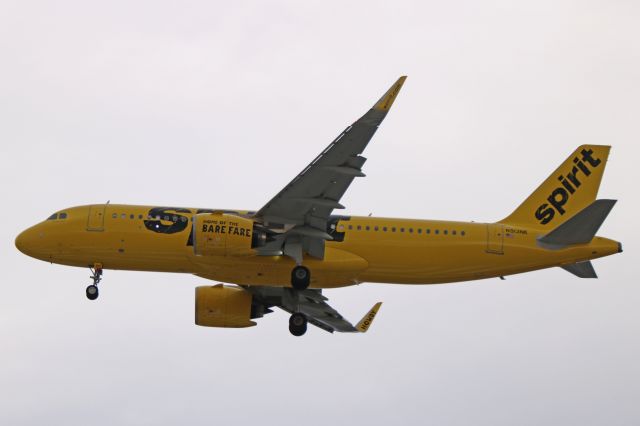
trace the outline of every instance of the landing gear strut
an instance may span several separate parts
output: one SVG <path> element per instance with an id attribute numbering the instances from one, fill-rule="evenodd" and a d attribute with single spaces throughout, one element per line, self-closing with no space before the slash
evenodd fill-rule
<path id="1" fill-rule="evenodd" d="M 304 290 L 309 287 L 310 281 L 310 273 L 309 269 L 303 266 L 297 265 L 299 266 L 294 267 L 291 274 L 291 284 L 294 289 L 299 290 Z"/>
<path id="2" fill-rule="evenodd" d="M 91 273 L 93 274 L 89 277 L 93 280 L 93 284 L 88 286 L 86 289 L 86 297 L 90 300 L 94 300 L 98 298 L 99 294 L 98 285 L 102 278 L 102 274 L 103 272 L 101 264 L 95 264 L 92 269 L 90 266 Z"/>
<path id="3" fill-rule="evenodd" d="M 289 323 L 289 329 L 291 333 L 295 336 L 300 336 L 304 335 L 307 330 L 307 320 L 303 313 L 293 313 L 290 318 Z"/>

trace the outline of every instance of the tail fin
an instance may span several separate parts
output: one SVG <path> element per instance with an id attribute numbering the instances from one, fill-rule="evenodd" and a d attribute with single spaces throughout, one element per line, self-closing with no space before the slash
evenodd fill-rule
<path id="1" fill-rule="evenodd" d="M 597 145 L 581 145 L 507 218 L 500 221 L 501 223 L 539 229 L 549 231 L 557 227 L 592 203 L 596 198 L 611 146 Z"/>

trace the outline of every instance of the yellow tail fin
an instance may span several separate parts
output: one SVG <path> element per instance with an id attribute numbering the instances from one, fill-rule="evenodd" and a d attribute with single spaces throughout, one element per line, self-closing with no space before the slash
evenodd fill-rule
<path id="1" fill-rule="evenodd" d="M 592 203 L 596 198 L 611 146 L 595 145 L 584 145 L 579 147 L 508 217 L 500 221 L 501 223 L 539 229 L 549 231 L 557 227 L 571 217 Z"/>

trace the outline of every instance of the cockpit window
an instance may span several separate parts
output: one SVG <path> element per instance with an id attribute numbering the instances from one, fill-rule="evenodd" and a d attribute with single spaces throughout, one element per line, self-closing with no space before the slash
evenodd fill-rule
<path id="1" fill-rule="evenodd" d="M 47 220 L 56 220 L 58 218 L 58 214 L 56 213 L 52 214 L 49 218 L 48 216 Z"/>
<path id="2" fill-rule="evenodd" d="M 59 219 L 66 219 L 67 217 L 67 213 L 65 212 L 63 212 L 59 214 Z"/>

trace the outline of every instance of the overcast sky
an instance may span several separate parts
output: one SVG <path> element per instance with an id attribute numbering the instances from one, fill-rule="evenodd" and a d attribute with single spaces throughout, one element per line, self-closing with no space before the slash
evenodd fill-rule
<path id="1" fill-rule="evenodd" d="M 0 423 L 8 425 L 333 424 L 541 425 L 634 425 L 640 423 L 640 289 L 635 271 L 640 247 L 638 185 L 640 93 L 640 5 L 634 1 L 365 1 L 105 2 L 71 1 L 41 2 L 4 0 L 0 5 L 0 184 L 2 199 L 0 310 Z M 106 271 L 98 302 L 85 300 L 88 271 L 44 263 L 17 252 L 13 239 L 23 229 L 66 207 L 100 202 L 259 209 L 350 123 L 358 118 L 403 73 L 409 77 L 389 115 L 365 152 L 367 178 L 356 180 L 343 199 L 349 214 L 460 220 L 495 221 L 507 215 L 580 143 L 613 145 L 599 196 L 620 200 L 599 233 L 624 242 L 625 253 L 593 262 L 600 280 L 581 280 L 558 268 L 500 279 L 434 286 L 363 285 L 326 291 L 334 307 L 354 322 L 376 301 L 385 301 L 376 322 L 366 335 L 332 335 L 314 327 L 301 339 L 288 335 L 288 315 L 280 311 L 259 320 L 259 326 L 241 330 L 207 329 L 193 325 L 193 288 L 208 281 L 187 275 Z"/>

